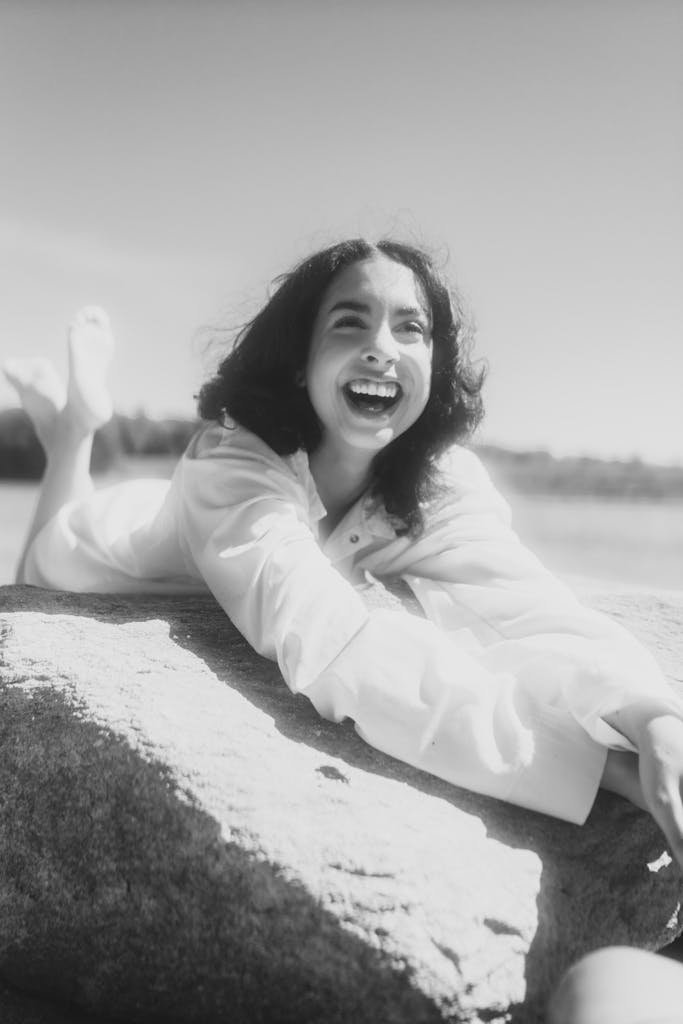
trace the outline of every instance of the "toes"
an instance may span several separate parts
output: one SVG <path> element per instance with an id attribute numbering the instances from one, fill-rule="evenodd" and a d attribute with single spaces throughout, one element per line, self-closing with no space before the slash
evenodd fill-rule
<path id="1" fill-rule="evenodd" d="M 6 378 L 16 391 L 22 406 L 32 422 L 37 435 L 44 448 L 48 450 L 54 430 L 56 419 L 65 404 L 66 397 L 62 381 L 50 361 L 39 359 L 14 359 L 8 361 L 3 367 Z"/>
<path id="2" fill-rule="evenodd" d="M 19 360 L 10 359 L 5 362 L 2 367 L 2 371 L 4 375 L 11 384 L 16 387 L 22 383 L 22 379 L 21 364 Z"/>
<path id="3" fill-rule="evenodd" d="M 78 377 L 86 373 L 93 375 L 105 370 L 114 355 L 114 339 L 108 315 L 100 306 L 86 306 L 79 310 L 69 326 L 68 337 L 68 347 L 70 363 L 70 377 Z"/>
<path id="4" fill-rule="evenodd" d="M 4 363 L 2 369 L 5 376 L 15 389 L 21 393 L 26 392 L 34 392 L 52 400 L 58 405 L 63 399 L 63 384 L 56 370 L 51 362 L 47 360 L 34 358 L 36 359 L 10 359 Z"/>
<path id="5" fill-rule="evenodd" d="M 107 313 L 98 306 L 87 306 L 79 310 L 70 325 L 68 341 L 69 367 L 67 409 L 69 417 L 82 429 L 95 430 L 112 416 L 112 405 L 105 378 L 114 350 L 114 341 Z"/>
<path id="6" fill-rule="evenodd" d="M 2 367 L 3 373 L 9 382 L 16 388 L 24 387 L 31 383 L 36 371 L 34 362 L 23 359 L 10 359 L 5 362 Z"/>
<path id="7" fill-rule="evenodd" d="M 108 331 L 111 327 L 109 317 L 106 311 L 101 307 L 94 305 L 89 305 L 81 308 L 74 317 L 70 325 L 72 329 L 87 326 L 98 326 Z"/>

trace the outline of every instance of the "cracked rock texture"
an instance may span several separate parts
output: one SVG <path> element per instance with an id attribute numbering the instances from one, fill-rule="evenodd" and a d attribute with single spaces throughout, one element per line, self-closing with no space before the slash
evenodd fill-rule
<path id="1" fill-rule="evenodd" d="M 665 854 L 664 839 L 646 814 L 603 793 L 582 829 L 467 793 L 372 750 L 348 726 L 321 721 L 306 699 L 290 695 L 274 665 L 256 656 L 211 599 L 73 595 L 20 587 L 0 588 L 0 968 L 2 1021 L 59 1024 L 112 1017 L 127 1022 L 266 1024 L 429 1024 L 435 1022 L 540 1024 L 549 992 L 568 963 L 589 950 L 614 942 L 658 949 L 678 935 L 682 878 Z M 591 594 L 590 602 L 618 617 L 654 648 L 673 682 L 683 685 L 683 599 L 680 595 Z M 20 992 L 32 994 L 24 1016 L 12 1015 Z"/>

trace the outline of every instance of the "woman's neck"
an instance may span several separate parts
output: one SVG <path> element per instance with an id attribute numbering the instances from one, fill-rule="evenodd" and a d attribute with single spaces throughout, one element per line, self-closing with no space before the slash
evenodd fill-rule
<path id="1" fill-rule="evenodd" d="M 318 492 L 327 512 L 327 516 L 323 524 L 328 533 L 332 531 L 350 508 L 367 489 L 372 479 L 371 464 L 374 453 L 332 451 L 323 441 L 309 457 L 309 464 Z"/>

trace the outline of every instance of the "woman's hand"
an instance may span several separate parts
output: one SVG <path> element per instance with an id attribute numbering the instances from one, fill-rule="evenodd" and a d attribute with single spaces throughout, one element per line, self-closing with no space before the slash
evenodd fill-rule
<path id="1" fill-rule="evenodd" d="M 683 804 L 681 792 L 683 787 L 683 720 L 671 714 L 666 714 L 654 718 L 642 726 L 638 743 L 639 776 L 645 805 L 660 826 L 670 845 L 672 855 L 683 869 Z"/>
<path id="2" fill-rule="evenodd" d="M 610 723 L 629 739 L 637 749 L 638 754 L 613 750 L 609 751 L 602 783 L 603 787 L 624 796 L 650 813 L 663 831 L 676 861 L 683 869 L 683 719 L 668 707 L 653 703 L 641 704 L 617 713 L 609 719 Z"/>

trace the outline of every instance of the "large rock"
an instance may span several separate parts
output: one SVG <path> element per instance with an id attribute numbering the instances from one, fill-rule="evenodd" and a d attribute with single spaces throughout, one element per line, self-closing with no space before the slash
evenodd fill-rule
<path id="1" fill-rule="evenodd" d="M 20 992 L 0 983 L 0 1021 L 4 1024 L 101 1024 L 104 1018 L 84 1012 L 78 1007 L 58 1004 L 51 1000 L 45 999 Z"/>
<path id="2" fill-rule="evenodd" d="M 682 874 L 668 861 L 662 836 L 649 817 L 617 798 L 601 794 L 586 826 L 579 828 L 467 793 L 372 750 L 347 726 L 322 722 L 305 698 L 291 696 L 274 666 L 255 655 L 210 598 L 78 596 L 10 586 L 0 589 L 0 901 L 0 978 L 14 988 L 127 1022 L 352 1024 L 420 1024 L 430 1022 L 540 1022 L 549 991 L 567 964 L 590 949 L 616 942 L 658 949 L 678 935 Z M 595 594 L 593 603 L 615 614 L 657 649 L 672 680 L 683 683 L 682 597 Z"/>

